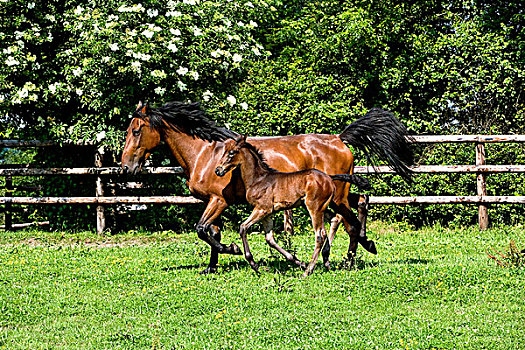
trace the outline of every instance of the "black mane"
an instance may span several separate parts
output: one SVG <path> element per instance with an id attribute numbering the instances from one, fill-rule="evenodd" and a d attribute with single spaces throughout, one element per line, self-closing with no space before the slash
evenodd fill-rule
<path id="1" fill-rule="evenodd" d="M 265 158 L 261 151 L 257 148 L 251 144 L 247 142 L 243 142 L 242 148 L 246 148 L 247 149 L 257 158 L 258 162 L 263 168 L 264 169 L 271 172 L 278 172 L 276 169 L 272 168 L 266 163 Z"/>
<path id="2" fill-rule="evenodd" d="M 240 135 L 226 128 L 220 127 L 213 121 L 208 118 L 205 111 L 201 108 L 200 103 L 186 103 L 174 101 L 165 104 L 157 108 L 147 105 L 146 114 L 149 118 L 150 125 L 157 129 L 162 127 L 162 120 L 181 129 L 186 133 L 192 136 L 200 138 L 209 141 L 223 141 L 230 138 L 235 138 Z"/>

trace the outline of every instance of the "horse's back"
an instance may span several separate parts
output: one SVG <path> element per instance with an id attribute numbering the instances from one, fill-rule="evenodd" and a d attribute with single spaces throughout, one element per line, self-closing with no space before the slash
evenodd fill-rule
<path id="1" fill-rule="evenodd" d="M 271 167 L 283 172 L 289 172 L 310 169 L 317 169 L 328 174 L 334 174 L 349 173 L 353 171 L 353 155 L 349 148 L 342 142 L 338 135 L 320 134 L 304 134 L 275 137 L 259 137 L 249 138 L 248 141 L 262 151 L 266 161 Z"/>

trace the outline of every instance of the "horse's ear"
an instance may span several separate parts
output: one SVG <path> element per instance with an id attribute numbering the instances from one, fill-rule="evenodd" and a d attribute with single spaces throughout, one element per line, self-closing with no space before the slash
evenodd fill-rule
<path id="1" fill-rule="evenodd" d="M 149 103 L 146 101 L 142 106 L 141 110 L 140 111 L 143 115 L 144 116 L 148 115 L 149 107 Z"/>

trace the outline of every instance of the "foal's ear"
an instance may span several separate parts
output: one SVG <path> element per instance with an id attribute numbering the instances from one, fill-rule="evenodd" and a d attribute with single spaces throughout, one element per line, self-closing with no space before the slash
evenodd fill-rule
<path id="1" fill-rule="evenodd" d="M 246 141 L 247 135 L 241 135 L 235 140 L 237 144 L 241 144 L 246 143 Z"/>

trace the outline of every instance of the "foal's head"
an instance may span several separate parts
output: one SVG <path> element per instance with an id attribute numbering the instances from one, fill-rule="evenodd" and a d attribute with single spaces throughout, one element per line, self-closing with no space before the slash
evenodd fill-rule
<path id="1" fill-rule="evenodd" d="M 124 173 L 128 173 L 135 174 L 139 172 L 146 159 L 148 158 L 154 148 L 160 144 L 160 134 L 157 128 L 153 126 L 149 116 L 149 105 L 139 102 L 127 131 L 126 143 L 125 144 L 121 160 L 121 165 Z"/>
<path id="2" fill-rule="evenodd" d="M 266 172 L 276 172 L 276 170 L 268 166 L 264 159 L 264 157 L 258 149 L 246 141 L 247 136 L 245 135 L 235 140 L 231 139 L 224 142 L 224 152 L 214 172 L 219 176 L 223 176 L 230 171 L 238 167 L 243 163 L 247 162 L 247 159 L 254 160 L 252 164 L 253 168 L 261 169 Z"/>
<path id="3" fill-rule="evenodd" d="M 224 142 L 224 151 L 222 156 L 215 170 L 216 174 L 221 177 L 230 171 L 236 168 L 241 164 L 242 160 L 242 156 L 240 155 L 241 149 L 247 145 L 246 140 L 246 135 L 240 137 L 236 140 L 230 139 Z"/>

